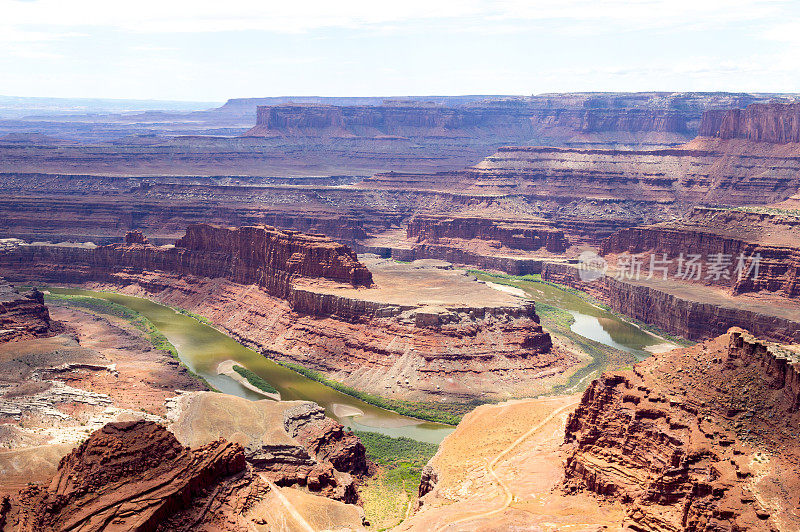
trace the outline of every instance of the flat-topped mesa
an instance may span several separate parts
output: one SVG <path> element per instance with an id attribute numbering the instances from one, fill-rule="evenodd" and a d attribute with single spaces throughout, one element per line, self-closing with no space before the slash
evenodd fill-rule
<path id="1" fill-rule="evenodd" d="M 445 243 L 450 239 L 473 240 L 482 240 L 487 241 L 497 247 L 503 246 L 517 250 L 534 251 L 542 249 L 556 253 L 564 252 L 569 245 L 563 231 L 549 226 L 543 221 L 507 220 L 473 217 L 417 216 L 407 224 L 407 237 L 418 242 Z"/>
<path id="2" fill-rule="evenodd" d="M 296 231 L 280 230 L 270 226 L 249 226 L 238 228 L 229 228 L 205 224 L 193 224 L 188 227 L 186 235 L 176 242 L 176 248 L 225 256 L 229 259 L 228 270 L 238 282 L 259 284 L 258 279 L 263 278 L 266 268 L 298 276 L 329 279 L 357 286 L 371 286 L 372 274 L 358 259 L 355 253 L 347 246 L 320 235 L 304 234 Z"/>
<path id="3" fill-rule="evenodd" d="M 744 109 L 712 110 L 706 111 L 703 115 L 699 132 L 699 136 L 726 139 L 743 139 L 751 141 L 783 144 L 800 142 L 800 103 L 754 103 Z"/>
<path id="4" fill-rule="evenodd" d="M 566 441 L 569 452 L 565 467 L 568 488 L 583 488 L 620 502 L 627 507 L 626 530 L 771 530 L 770 523 L 785 521 L 786 530 L 798 527 L 796 508 L 797 463 L 798 375 L 797 354 L 757 339 L 735 327 L 726 334 L 701 345 L 657 355 L 627 371 L 605 374 L 588 387 L 578 408 L 569 416 L 566 428 Z M 771 464 L 762 464 L 755 449 L 766 450 Z M 783 495 L 764 497 L 766 490 Z"/>
<path id="5" fill-rule="evenodd" d="M 472 135 L 485 136 L 493 133 L 507 139 L 523 138 L 533 132 L 529 116 L 524 107 L 500 104 L 496 102 L 466 107 L 447 107 L 419 102 L 402 102 L 388 101 L 381 105 L 336 106 L 315 104 L 290 104 L 258 107 L 256 126 L 243 135 L 255 137 L 292 136 L 327 137 L 375 137 L 388 136 L 415 137 L 460 137 Z"/>

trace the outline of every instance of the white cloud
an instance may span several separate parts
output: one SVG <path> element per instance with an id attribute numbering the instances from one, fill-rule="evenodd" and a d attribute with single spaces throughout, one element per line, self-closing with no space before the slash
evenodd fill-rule
<path id="1" fill-rule="evenodd" d="M 296 0 L 291 2 L 270 0 L 188 1 L 141 0 L 136 2 L 110 2 L 106 0 L 39 0 L 28 2 L 0 0 L 0 14 L 6 25 L 59 28 L 68 27 L 97 26 L 143 33 L 208 32 L 254 30 L 284 33 L 305 32 L 323 28 L 354 28 L 417 21 L 456 21 L 473 30 L 519 29 L 533 21 L 559 21 L 566 30 L 579 25 L 583 31 L 616 31 L 628 27 L 655 28 L 691 24 L 718 24 L 739 20 L 750 20 L 773 15 L 788 3 L 777 0 L 499 0 L 405 0 L 401 2 L 384 2 L 373 0 Z"/>

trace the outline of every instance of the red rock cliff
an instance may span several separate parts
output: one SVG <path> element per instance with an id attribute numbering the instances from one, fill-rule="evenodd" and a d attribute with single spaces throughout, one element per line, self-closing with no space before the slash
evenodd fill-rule
<path id="1" fill-rule="evenodd" d="M 358 261 L 356 254 L 350 248 L 322 236 L 305 234 L 294 231 L 280 230 L 267 226 L 248 226 L 240 228 L 227 228 L 205 224 L 193 224 L 188 227 L 186 235 L 176 242 L 176 247 L 195 252 L 226 256 L 234 270 L 242 268 L 251 273 L 251 281 L 257 279 L 260 270 L 266 268 L 304 277 L 325 278 L 348 283 L 354 286 L 369 286 L 372 282 L 372 276 L 368 269 Z"/>
<path id="2" fill-rule="evenodd" d="M 715 277 L 703 272 L 700 279 L 690 279 L 694 282 L 728 288 L 734 294 L 765 291 L 791 298 L 800 297 L 800 219 L 771 214 L 718 209 L 696 208 L 684 220 L 621 230 L 602 241 L 601 253 L 613 260 L 613 256 L 624 253 L 643 254 L 644 270 L 649 267 L 649 255 L 653 253 L 660 257 L 666 256 L 673 261 L 670 274 L 676 274 L 678 257 L 699 254 L 706 263 L 715 256 L 724 256 L 731 263 L 725 276 Z M 736 272 L 740 257 L 744 257 L 744 268 L 741 276 Z M 752 257 L 758 257 L 758 270 L 750 270 Z"/>
<path id="3" fill-rule="evenodd" d="M 42 293 L 35 289 L 22 294 L 0 278 L 0 342 L 43 336 L 50 331 L 50 318 L 48 310 L 44 303 Z"/>
<path id="4" fill-rule="evenodd" d="M 109 424 L 92 434 L 89 439 L 61 460 L 56 474 L 48 487 L 29 487 L 20 494 L 19 511 L 16 516 L 15 530 L 24 531 L 75 530 L 151 531 L 157 529 L 167 517 L 193 506 L 193 499 L 229 476 L 243 471 L 246 467 L 244 453 L 239 445 L 220 440 L 194 450 L 185 449 L 165 428 L 151 422 L 138 421 Z"/>
<path id="5" fill-rule="evenodd" d="M 704 113 L 699 133 L 700 136 L 716 137 L 724 139 L 744 139 L 758 142 L 781 143 L 795 143 L 800 142 L 800 103 L 754 103 L 743 109 L 732 109 L 725 111 L 714 110 Z"/>
<path id="6" fill-rule="evenodd" d="M 775 524 L 782 522 L 791 530 L 799 523 L 792 513 L 797 502 L 793 486 L 798 476 L 796 465 L 798 438 L 793 426 L 798 417 L 798 364 L 738 328 L 728 333 L 703 345 L 654 356 L 629 371 L 604 375 L 588 387 L 578 408 L 570 415 L 566 429 L 566 442 L 570 452 L 565 467 L 568 488 L 585 489 L 622 502 L 627 510 L 626 526 L 633 530 L 774 530 Z M 785 491 L 765 504 L 761 485 L 752 479 L 755 474 Z M 754 448 L 767 449 L 778 463 L 763 469 L 752 458 Z"/>
<path id="7" fill-rule="evenodd" d="M 412 219 L 407 226 L 407 237 L 418 242 L 438 243 L 447 239 L 477 239 L 496 242 L 509 248 L 534 251 L 543 248 L 548 251 L 559 253 L 566 250 L 568 243 L 563 231 L 548 226 L 543 223 L 507 220 L 497 220 L 473 217 L 451 217 L 419 216 Z"/>

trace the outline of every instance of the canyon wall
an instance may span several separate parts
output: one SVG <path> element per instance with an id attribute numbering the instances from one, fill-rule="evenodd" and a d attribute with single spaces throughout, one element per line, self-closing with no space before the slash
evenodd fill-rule
<path id="1" fill-rule="evenodd" d="M 185 249 L 196 253 L 230 257 L 235 263 L 226 266 L 226 276 L 244 284 L 258 284 L 259 279 L 272 273 L 261 269 L 272 269 L 292 275 L 313 278 L 324 278 L 347 283 L 353 286 L 368 286 L 372 284 L 372 277 L 368 269 L 358 261 L 356 254 L 348 247 L 320 235 L 312 235 L 291 231 L 279 230 L 268 226 L 254 227 L 226 228 L 204 224 L 194 224 L 187 228 L 186 235 L 176 242 L 175 249 Z M 217 272 L 201 271 L 195 274 L 214 277 Z"/>
<path id="2" fill-rule="evenodd" d="M 49 333 L 51 324 L 48 310 L 44 303 L 43 294 L 34 288 L 24 294 L 19 292 L 0 277 L 0 342 L 44 336 Z"/>
<path id="3" fill-rule="evenodd" d="M 773 305 L 755 300 L 740 302 L 720 296 L 694 289 L 688 291 L 680 286 L 638 283 L 618 279 L 605 275 L 592 282 L 582 282 L 577 267 L 571 265 L 545 262 L 542 267 L 542 279 L 585 291 L 607 304 L 615 311 L 685 338 L 696 340 L 718 336 L 734 326 L 745 328 L 761 338 L 784 342 L 800 342 L 800 315 L 796 312 L 783 312 L 780 305 Z"/>
<path id="4" fill-rule="evenodd" d="M 644 273 L 649 269 L 650 254 L 672 261 L 669 266 L 669 275 L 677 275 L 679 266 L 677 259 L 700 255 L 706 266 L 715 256 L 722 258 L 727 266 L 723 275 L 713 275 L 706 271 L 687 277 L 687 281 L 723 287 L 735 294 L 764 291 L 791 298 L 800 297 L 800 218 L 765 212 L 747 212 L 732 210 L 697 208 L 682 220 L 648 226 L 624 229 L 608 237 L 602 244 L 600 253 L 613 262 L 619 254 L 641 254 Z"/>
<path id="5" fill-rule="evenodd" d="M 504 246 L 509 248 L 530 251 L 542 249 L 556 253 L 564 252 L 569 245 L 563 231 L 548 226 L 541 221 L 509 220 L 502 220 L 473 217 L 456 217 L 416 216 L 407 225 L 407 237 L 418 242 L 436 243 L 446 243 L 446 239 L 471 240 L 475 239 L 492 242 L 497 247 Z"/>
<path id="6" fill-rule="evenodd" d="M 750 141 L 783 144 L 800 142 L 800 103 L 787 104 L 783 103 L 755 103 L 743 109 L 736 109 L 707 111 L 703 116 L 699 131 L 699 136 L 714 137 L 725 139 L 744 139 Z"/>
<path id="7" fill-rule="evenodd" d="M 422 102 L 386 102 L 380 105 L 342 106 L 314 104 L 287 104 L 258 107 L 255 127 L 244 135 L 252 137 L 294 136 L 327 137 L 369 137 L 392 136 L 415 137 L 482 137 L 493 134 L 506 142 L 514 140 L 522 141 L 538 137 L 554 137 L 562 143 L 577 134 L 604 133 L 673 133 L 673 137 L 663 137 L 660 142 L 676 144 L 691 137 L 686 120 L 693 118 L 692 113 L 684 110 L 626 109 L 565 109 L 536 108 L 528 102 L 510 99 L 506 101 L 478 102 L 452 107 L 448 107 Z"/>
<path id="8" fill-rule="evenodd" d="M 797 435 L 792 427 L 798 417 L 798 394 L 800 390 L 797 355 L 756 339 L 741 329 L 732 329 L 729 333 L 699 346 L 657 355 L 625 372 L 605 374 L 588 387 L 577 409 L 568 418 L 565 441 L 568 454 L 565 466 L 567 490 L 587 490 L 620 502 L 626 507 L 626 526 L 634 530 L 750 530 L 793 529 L 799 524 L 794 512 L 797 480 Z M 771 457 L 769 466 L 758 458 L 764 449 Z"/>
<path id="9" fill-rule="evenodd" d="M 114 244 L 95 246 L 91 244 L 59 245 L 16 245 L 1 254 L 4 267 L 18 275 L 26 270 L 26 265 L 40 264 L 41 272 L 31 272 L 32 277 L 64 282 L 84 282 L 90 280 L 109 280 L 119 271 L 134 273 L 155 270 L 214 278 L 223 277 L 238 283 L 258 285 L 272 295 L 285 298 L 290 297 L 292 279 L 296 277 L 326 279 L 344 283 L 355 287 L 372 285 L 371 273 L 347 246 L 332 241 L 326 237 L 279 230 L 268 226 L 251 226 L 239 228 L 227 228 L 205 224 L 195 224 L 188 227 L 185 235 L 172 246 L 159 247 L 140 242 L 144 237 L 139 233 L 128 233 L 125 244 Z"/>

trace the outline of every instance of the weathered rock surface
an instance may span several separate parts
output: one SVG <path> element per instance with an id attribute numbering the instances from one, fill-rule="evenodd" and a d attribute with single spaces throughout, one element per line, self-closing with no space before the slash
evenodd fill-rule
<path id="1" fill-rule="evenodd" d="M 533 251 L 542 249 L 555 253 L 564 252 L 569 245 L 563 231 L 549 226 L 542 221 L 502 220 L 473 217 L 454 217 L 416 216 L 407 224 L 407 237 L 418 242 L 426 242 L 434 244 L 447 244 L 449 239 L 460 240 L 483 240 L 497 248 L 504 247 L 520 250 Z"/>
<path id="2" fill-rule="evenodd" d="M 171 433 L 154 423 L 140 421 L 109 424 L 93 434 L 89 439 L 62 460 L 49 486 L 27 488 L 20 493 L 18 502 L 12 506 L 6 525 L 21 531 L 68 530 L 157 530 L 164 520 L 178 512 L 192 510 L 202 492 L 231 481 L 232 476 L 243 473 L 247 465 L 241 446 L 223 441 L 216 441 L 198 449 L 190 450 L 182 447 Z M 194 507 L 202 521 L 204 512 Z"/>
<path id="3" fill-rule="evenodd" d="M 716 256 L 721 258 L 726 266 L 719 276 L 706 270 L 697 275 L 686 276 L 686 281 L 723 287 L 735 294 L 764 291 L 791 298 L 800 297 L 800 218 L 775 214 L 716 209 L 696 208 L 685 218 L 678 221 L 621 230 L 605 240 L 600 252 L 614 263 L 618 254 L 641 254 L 642 273 L 649 272 L 651 254 L 670 260 L 668 276 L 676 276 L 679 267 L 678 258 L 700 255 L 705 266 Z M 752 264 L 757 256 L 757 264 Z M 664 275 L 661 271 L 654 275 Z"/>
<path id="4" fill-rule="evenodd" d="M 171 428 L 180 442 L 191 447 L 202 446 L 221 438 L 239 443 L 244 449 L 244 455 L 256 472 L 264 474 L 279 486 L 303 485 L 313 492 L 349 503 L 358 502 L 357 480 L 368 472 L 364 446 L 354 434 L 345 431 L 342 425 L 325 416 L 324 409 L 313 403 L 297 401 L 253 401 L 225 394 L 200 392 L 182 396 L 177 407 L 178 415 Z"/>
<path id="5" fill-rule="evenodd" d="M 756 142 L 765 142 L 781 144 L 800 142 L 800 103 L 775 103 L 755 103 L 743 109 L 717 110 L 704 112 L 698 135 L 726 139 L 744 139 Z"/>
<path id="6" fill-rule="evenodd" d="M 566 443 L 570 452 L 565 465 L 568 489 L 586 489 L 606 498 L 621 501 L 626 510 L 626 530 L 795 530 L 800 524 L 796 511 L 799 484 L 797 423 L 798 417 L 798 354 L 759 341 L 742 330 L 734 329 L 729 333 L 703 345 L 656 355 L 629 371 L 607 374 L 591 384 L 577 409 L 571 414 L 566 429 Z"/>
<path id="7" fill-rule="evenodd" d="M 44 336 L 50 332 L 51 324 L 48 308 L 44 305 L 43 294 L 34 288 L 26 293 L 20 293 L 0 277 L 0 342 Z"/>

